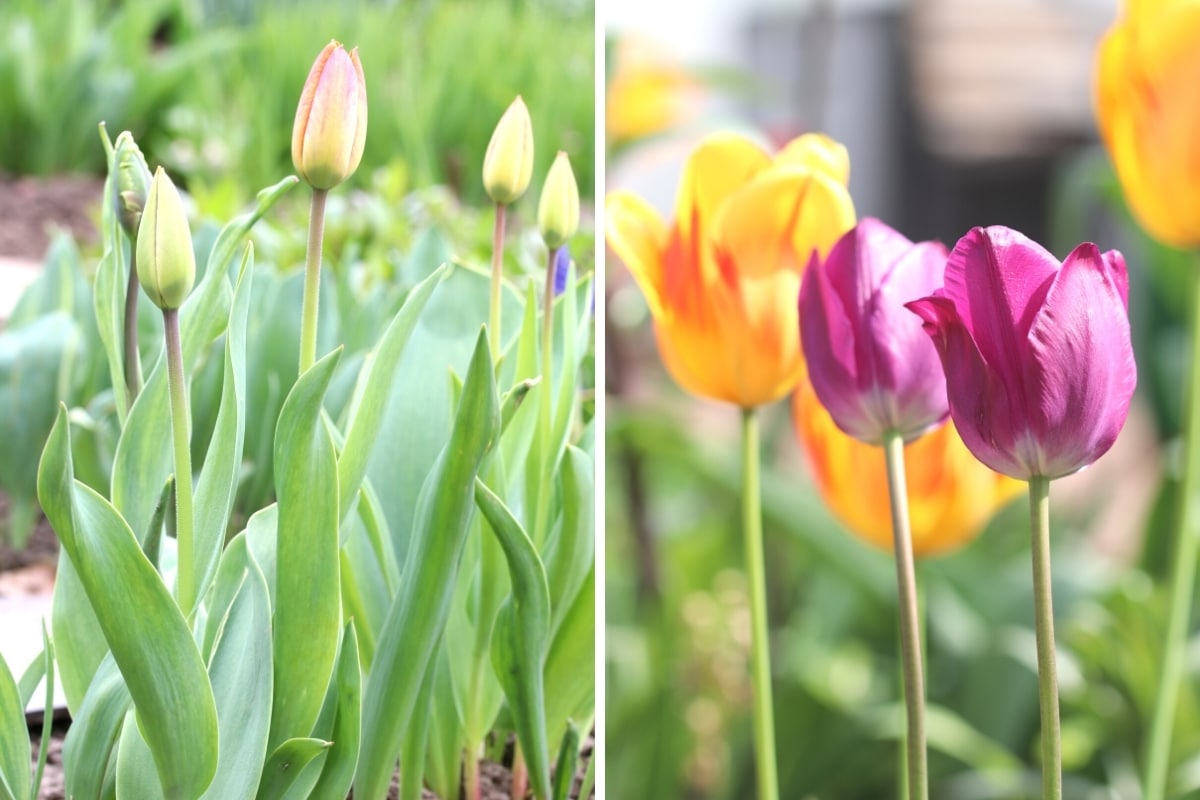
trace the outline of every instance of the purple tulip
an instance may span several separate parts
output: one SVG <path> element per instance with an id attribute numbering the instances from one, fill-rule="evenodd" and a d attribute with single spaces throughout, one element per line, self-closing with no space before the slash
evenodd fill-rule
<path id="1" fill-rule="evenodd" d="M 1000 226 L 972 229 L 954 248 L 947 263 L 944 288 L 906 306 L 921 317 L 945 367 L 951 415 L 966 445 L 977 458 L 992 469 L 1022 480 L 1037 476 L 1051 479 L 1074 473 L 1095 461 L 1110 448 L 1125 422 L 1136 381 L 1127 304 L 1128 280 L 1123 256 L 1114 250 L 1102 254 L 1093 243 L 1080 244 L 1061 265 L 1048 251 L 1016 231 Z"/>
<path id="2" fill-rule="evenodd" d="M 949 415 L 945 379 L 936 349 L 922 330 L 920 321 L 904 310 L 903 304 L 932 292 L 941 285 L 947 254 L 946 247 L 934 241 L 915 244 L 877 219 L 863 219 L 834 245 L 823 263 L 815 255 L 804 277 L 800 294 L 801 343 L 815 393 L 839 427 L 850 436 L 872 444 L 880 444 L 885 434 L 894 430 L 908 442 L 943 423 Z"/>

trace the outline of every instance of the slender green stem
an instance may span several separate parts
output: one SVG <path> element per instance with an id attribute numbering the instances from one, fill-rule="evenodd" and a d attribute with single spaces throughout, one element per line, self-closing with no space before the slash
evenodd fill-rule
<path id="1" fill-rule="evenodd" d="M 751 661 L 758 800 L 778 800 L 778 791 L 768 631 L 760 487 L 759 429 L 756 410 L 751 408 L 742 411 L 743 483 L 743 529 L 751 618 Z"/>
<path id="2" fill-rule="evenodd" d="M 139 286 L 136 268 L 136 245 L 131 250 L 131 256 L 124 311 L 124 368 L 129 407 L 131 408 L 141 388 L 142 376 L 138 345 L 137 314 L 139 291 Z"/>
<path id="3" fill-rule="evenodd" d="M 163 310 L 168 373 L 169 399 L 172 421 L 174 459 L 175 463 L 176 531 L 178 549 L 177 594 L 180 607 L 185 616 L 191 613 L 196 597 L 193 534 L 193 496 L 190 448 L 188 395 L 184 375 L 177 310 Z"/>
<path id="4" fill-rule="evenodd" d="M 1053 612 L 1049 520 L 1049 478 L 1036 476 L 1029 479 L 1032 539 L 1034 593 L 1041 729 L 1043 788 L 1043 800 L 1062 800 L 1061 739 Z"/>
<path id="5" fill-rule="evenodd" d="M 543 303 L 541 356 L 541 382 L 539 416 L 540 457 L 542 470 L 535 512 L 535 531 L 534 542 L 539 545 L 545 541 L 547 534 L 550 497 L 552 492 L 553 461 L 552 432 L 554 393 L 552 375 L 554 322 L 553 314 L 554 292 L 554 272 L 557 249 L 549 249 Z"/>
<path id="6" fill-rule="evenodd" d="M 919 608 L 908 506 L 902 436 L 897 432 L 888 432 L 883 440 L 892 522 L 894 556 L 896 565 L 904 695 L 907 720 L 905 741 L 908 800 L 928 800 L 928 775 L 926 750 L 924 685 Z"/>
<path id="7" fill-rule="evenodd" d="M 326 200 L 328 191 L 314 188 L 312 197 L 306 258 L 306 267 L 302 311 L 301 344 L 299 366 L 299 373 L 303 374 L 316 360 L 317 331 L 318 325 L 321 263 Z"/>
<path id="8" fill-rule="evenodd" d="M 1186 649 L 1200 538 L 1200 515 L 1197 501 L 1200 479 L 1200 272 L 1193 287 L 1193 303 L 1190 377 L 1184 424 L 1184 455 L 1182 481 L 1179 491 L 1179 503 L 1168 622 L 1157 697 L 1148 745 L 1145 796 L 1148 800 L 1161 800 L 1165 795 L 1170 759 L 1172 734 L 1180 686 L 1184 678 Z"/>
<path id="9" fill-rule="evenodd" d="M 492 268 L 490 290 L 489 334 L 489 342 L 494 360 L 499 360 L 501 343 L 502 291 L 503 271 L 503 256 L 506 220 L 506 205 L 496 202 L 493 235 Z"/>

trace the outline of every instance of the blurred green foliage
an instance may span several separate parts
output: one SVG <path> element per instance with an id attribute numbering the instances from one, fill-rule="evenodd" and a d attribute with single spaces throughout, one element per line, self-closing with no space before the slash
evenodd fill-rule
<path id="1" fill-rule="evenodd" d="M 195 193 L 228 193 L 244 204 L 256 189 L 292 172 L 290 141 L 297 100 L 312 61 L 330 37 L 359 48 L 369 92 L 369 130 L 363 166 L 353 181 L 363 186 L 374 169 L 400 160 L 411 186 L 447 185 L 469 202 L 483 199 L 479 175 L 491 130 L 515 95 L 523 95 L 531 111 L 537 146 L 534 186 L 537 190 L 557 150 L 568 151 L 584 197 L 594 188 L 594 15 L 592 2 L 475 2 L 456 0 L 434 2 L 283 0 L 11 0 L 0 5 L 0 145 L 0 170 L 19 174 L 77 170 L 102 174 L 106 165 L 94 133 L 97 122 L 106 119 L 110 131 L 132 130 L 152 164 L 164 163 Z"/>

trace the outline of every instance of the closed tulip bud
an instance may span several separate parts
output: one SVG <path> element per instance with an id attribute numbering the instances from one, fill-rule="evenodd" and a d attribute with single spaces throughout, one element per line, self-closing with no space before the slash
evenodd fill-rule
<path id="1" fill-rule="evenodd" d="M 915 244 L 877 219 L 864 219 L 836 243 L 825 260 L 814 258 L 803 279 L 799 303 L 801 341 L 815 393 L 838 425 L 845 433 L 870 444 L 880 444 L 888 432 L 898 433 L 908 442 L 944 422 L 949 415 L 945 379 L 936 349 L 924 333 L 920 322 L 902 304 L 924 296 L 941 286 L 947 255 L 945 247 L 935 241 Z"/>
<path id="2" fill-rule="evenodd" d="M 196 268 L 191 235 L 185 210 L 178 191 L 164 170 L 159 166 L 151 183 L 146 206 L 140 222 L 137 239 L 137 273 L 140 284 L 154 303 L 162 310 L 179 309 L 193 286 Z"/>
<path id="3" fill-rule="evenodd" d="M 113 199 L 117 217 L 122 227 L 131 238 L 136 235 L 142 214 L 146 204 L 152 177 L 145 159 L 129 131 L 125 131 L 119 135 L 114 146 L 114 173 L 112 177 Z"/>
<path id="4" fill-rule="evenodd" d="M 367 126 L 367 100 L 364 76 L 356 48 L 348 54 L 340 43 L 332 40 L 319 54 L 305 82 L 295 118 L 292 141 L 293 162 L 301 177 L 315 189 L 328 190 L 342 182 L 355 172 L 363 155 Z"/>
<path id="5" fill-rule="evenodd" d="M 579 224 L 579 194 L 577 184 L 566 152 L 559 151 L 550 169 L 543 187 L 538 210 L 538 224 L 542 237 L 548 248 L 553 249 L 561 247 L 577 232 Z"/>
<path id="6" fill-rule="evenodd" d="M 951 415 L 966 445 L 978 459 L 996 471 L 1019 479 L 1063 477 L 1091 464 L 1110 448 L 1124 424 L 1137 380 L 1127 308 L 1128 281 L 1124 259 L 1117 251 L 1101 253 L 1093 243 L 1080 244 L 1061 264 L 1039 245 L 1015 231 L 999 226 L 973 229 L 957 243 L 947 262 L 944 287 L 930 296 L 905 304 L 921 318 L 944 366 Z"/>
<path id="7" fill-rule="evenodd" d="M 518 96 L 505 111 L 494 130 L 485 155 L 482 174 L 484 187 L 494 202 L 501 204 L 511 204 L 521 197 L 528 188 L 532 176 L 534 153 L 534 144 L 532 124 L 528 110 L 522 98 Z"/>

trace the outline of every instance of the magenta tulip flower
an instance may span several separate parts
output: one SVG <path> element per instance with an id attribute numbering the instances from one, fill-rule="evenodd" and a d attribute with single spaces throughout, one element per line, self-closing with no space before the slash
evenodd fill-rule
<path id="1" fill-rule="evenodd" d="M 943 423 L 949 415 L 945 378 L 936 348 L 922 330 L 921 322 L 904 308 L 904 303 L 927 295 L 942 285 L 948 251 L 942 244 L 933 241 L 915 244 L 877 219 L 865 218 L 835 244 L 823 262 L 815 256 L 804 276 L 800 294 L 800 321 L 801 343 L 815 393 L 840 428 L 850 436 L 877 445 L 892 431 L 908 442 Z"/>
<path id="2" fill-rule="evenodd" d="M 1093 243 L 1080 244 L 1061 264 L 1039 244 L 1006 227 L 973 228 L 952 250 L 946 267 L 944 288 L 906 305 L 921 318 L 937 349 L 945 370 L 951 415 L 966 445 L 980 461 L 997 471 L 1019 479 L 1062 477 L 1091 464 L 1110 448 L 1124 424 L 1137 380 L 1127 309 L 1128 280 L 1123 256 L 1114 250 L 1102 254 Z"/>

